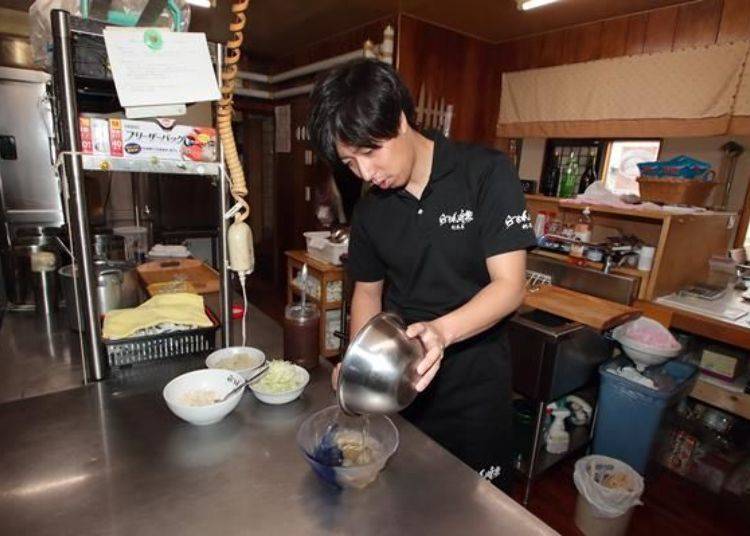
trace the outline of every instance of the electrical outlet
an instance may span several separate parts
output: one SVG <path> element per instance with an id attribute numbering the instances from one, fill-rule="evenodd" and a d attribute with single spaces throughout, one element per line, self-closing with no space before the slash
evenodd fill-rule
<path id="1" fill-rule="evenodd" d="M 306 202 L 310 202 L 311 198 L 311 188 L 308 186 L 309 187 L 305 187 L 305 200 Z"/>

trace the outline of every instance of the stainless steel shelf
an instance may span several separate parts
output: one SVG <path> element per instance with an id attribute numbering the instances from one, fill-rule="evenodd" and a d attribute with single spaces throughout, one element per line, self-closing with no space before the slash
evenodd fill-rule
<path id="1" fill-rule="evenodd" d="M 220 164 L 215 162 L 202 162 L 154 159 L 150 160 L 145 160 L 99 155 L 82 155 L 83 169 L 91 171 L 107 171 L 174 174 L 197 175 L 208 175 L 215 176 L 220 174 Z"/>
<path id="2" fill-rule="evenodd" d="M 80 267 L 80 280 L 76 290 L 76 309 L 85 328 L 80 334 L 85 383 L 106 379 L 110 373 L 108 360 L 103 350 L 97 303 L 94 261 L 92 256 L 89 223 L 83 170 L 176 174 L 200 176 L 219 176 L 224 163 L 224 150 L 219 140 L 218 145 L 218 162 L 210 163 L 154 159 L 142 161 L 118 157 L 86 155 L 81 158 L 64 158 L 68 194 L 64 199 L 68 206 L 67 222 L 71 230 L 71 244 L 76 264 Z M 70 13 L 55 8 L 50 15 L 53 43 L 53 83 L 52 87 L 57 144 L 56 149 L 67 154 L 74 154 L 80 151 L 78 127 L 80 87 L 86 81 L 76 77 L 73 55 L 73 32 Z M 222 345 L 227 347 L 231 342 L 231 302 L 229 294 L 230 284 L 226 238 L 228 221 L 221 217 L 217 223 L 221 238 L 221 297 Z M 220 217 L 228 210 L 229 196 L 227 181 L 219 180 Z M 216 79 L 221 80 L 224 53 L 223 45 L 215 44 Z M 83 28 L 83 32 L 98 36 L 99 28 Z"/>

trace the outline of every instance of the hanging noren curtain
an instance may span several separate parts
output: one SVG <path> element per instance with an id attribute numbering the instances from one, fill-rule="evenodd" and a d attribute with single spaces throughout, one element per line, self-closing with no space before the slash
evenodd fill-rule
<path id="1" fill-rule="evenodd" d="M 750 42 L 739 42 L 660 53 L 629 56 L 546 68 L 504 73 L 497 133 L 498 137 L 562 137 L 705 136 L 750 132 L 750 66 L 747 60 Z"/>

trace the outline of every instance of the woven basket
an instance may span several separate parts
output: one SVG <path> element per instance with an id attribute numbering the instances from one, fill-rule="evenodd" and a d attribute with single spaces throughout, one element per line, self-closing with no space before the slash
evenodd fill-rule
<path id="1" fill-rule="evenodd" d="M 675 205 L 704 206 L 713 189 L 718 183 L 714 181 L 709 181 L 697 179 L 686 179 L 674 177 L 661 177 L 657 178 L 639 177 L 637 181 L 640 188 L 640 196 L 642 201 L 647 201 Z"/>

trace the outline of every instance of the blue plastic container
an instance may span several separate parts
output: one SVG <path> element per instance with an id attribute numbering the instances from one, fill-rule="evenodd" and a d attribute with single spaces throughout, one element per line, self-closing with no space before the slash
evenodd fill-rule
<path id="1" fill-rule="evenodd" d="M 598 399 L 597 416 L 593 447 L 593 453 L 612 457 L 627 463 L 643 476 L 645 471 L 665 412 L 686 396 L 692 388 L 697 377 L 697 367 L 680 361 L 670 361 L 656 368 L 661 370 L 675 380 L 673 388 L 666 390 L 654 390 L 617 375 L 609 371 L 630 363 L 624 357 L 602 364 L 599 368 L 601 382 Z"/>

